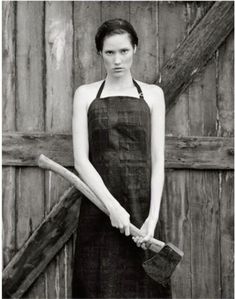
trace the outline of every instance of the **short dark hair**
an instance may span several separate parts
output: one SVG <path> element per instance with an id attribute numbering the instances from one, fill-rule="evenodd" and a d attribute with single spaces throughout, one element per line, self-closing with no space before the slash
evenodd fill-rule
<path id="1" fill-rule="evenodd" d="M 138 46 L 138 37 L 136 32 L 132 25 L 127 21 L 123 19 L 119 18 L 115 18 L 115 19 L 108 20 L 103 23 L 98 29 L 95 38 L 96 48 L 98 52 L 102 51 L 103 47 L 103 44 L 105 37 L 110 36 L 115 34 L 119 34 L 128 33 L 132 45 L 134 48 L 134 45 Z"/>

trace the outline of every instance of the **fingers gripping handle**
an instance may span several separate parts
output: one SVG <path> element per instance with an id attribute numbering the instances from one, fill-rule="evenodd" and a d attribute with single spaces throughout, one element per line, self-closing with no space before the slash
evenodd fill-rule
<path id="1" fill-rule="evenodd" d="M 87 185 L 76 175 L 64 167 L 45 156 L 45 155 L 41 154 L 38 159 L 38 166 L 41 168 L 53 171 L 66 179 L 71 183 L 81 192 L 88 198 L 92 201 L 93 205 L 94 204 L 107 215 L 109 216 L 109 215 L 108 211 L 103 203 Z M 165 245 L 165 243 L 156 239 L 152 238 L 150 240 L 150 244 L 151 244 L 149 248 L 150 249 L 155 252 L 159 252 Z M 140 236 L 144 237 L 144 236 L 138 228 L 132 224 L 130 224 L 130 232 L 132 236 Z"/>

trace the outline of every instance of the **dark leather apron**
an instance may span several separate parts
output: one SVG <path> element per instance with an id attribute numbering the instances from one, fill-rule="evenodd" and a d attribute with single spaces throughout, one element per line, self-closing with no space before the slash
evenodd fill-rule
<path id="1" fill-rule="evenodd" d="M 88 111 L 89 153 L 89 159 L 100 175 L 111 193 L 130 214 L 130 221 L 139 228 L 148 216 L 150 204 L 151 180 L 151 116 L 150 109 L 137 82 L 133 80 L 139 94 L 139 98 L 130 96 L 120 96 L 100 97 L 106 81 L 101 84 L 96 97 L 90 105 Z M 110 219 L 87 199 L 83 197 L 80 212 L 75 253 L 72 287 L 73 298 L 171 298 L 170 285 L 164 287 L 158 284 L 146 275 L 141 265 L 144 260 L 150 257 L 148 253 L 134 243 L 131 236 L 127 237 L 111 225 Z"/>

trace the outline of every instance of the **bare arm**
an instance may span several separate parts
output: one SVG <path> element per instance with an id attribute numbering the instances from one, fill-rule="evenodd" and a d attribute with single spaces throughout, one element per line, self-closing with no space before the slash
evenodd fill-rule
<path id="1" fill-rule="evenodd" d="M 149 214 L 147 218 L 141 228 L 141 229 L 146 236 L 144 237 L 133 237 L 133 239 L 137 244 L 137 246 L 146 249 L 146 244 L 154 234 L 155 228 L 159 217 L 159 213 L 162 193 L 164 182 L 164 158 L 165 136 L 165 103 L 164 94 L 162 89 L 154 85 L 153 93 L 151 95 L 152 99 L 151 126 L 151 159 L 152 163 L 151 188 L 151 200 L 150 205 Z"/>
<path id="2" fill-rule="evenodd" d="M 124 227 L 126 235 L 129 235 L 129 214 L 121 206 L 117 200 L 113 196 L 107 188 L 104 183 L 101 177 L 95 168 L 92 164 L 89 159 L 88 127 L 87 118 L 87 106 L 85 98 L 89 96 L 87 91 L 85 87 L 81 85 L 76 91 L 74 96 L 73 111 L 72 126 L 73 142 L 74 162 L 74 166 L 77 171 L 83 180 L 104 204 L 109 212 L 112 225 L 118 228 L 123 229 Z"/>
<path id="3" fill-rule="evenodd" d="M 165 156 L 164 158 L 165 140 L 165 103 L 164 94 L 162 89 L 157 86 L 156 94 L 156 98 L 153 102 L 151 117 L 151 153 L 152 165 L 151 188 L 151 202 L 150 206 L 149 217 L 153 223 L 154 228 L 158 220 L 161 200 L 164 182 L 164 174 L 165 176 L 164 164 Z"/>

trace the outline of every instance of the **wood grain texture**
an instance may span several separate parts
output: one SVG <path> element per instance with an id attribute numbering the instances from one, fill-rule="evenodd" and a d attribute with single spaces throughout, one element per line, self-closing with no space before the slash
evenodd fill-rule
<path id="1" fill-rule="evenodd" d="M 188 197 L 190 198 L 191 230 L 191 263 L 192 285 L 192 298 L 221 298 L 220 269 L 220 249 L 219 212 L 219 194 L 218 173 L 215 171 L 206 172 L 200 171 L 190 171 L 189 180 Z"/>
<path id="2" fill-rule="evenodd" d="M 230 171 L 224 171 L 220 173 L 220 180 L 219 182 L 220 194 L 219 198 L 220 202 L 220 253 L 221 266 L 220 270 L 221 288 L 221 298 L 229 299 L 234 297 L 234 173 Z"/>
<path id="3" fill-rule="evenodd" d="M 3 294 L 4 298 L 8 297 L 15 298 L 21 298 L 21 297 L 32 283 L 33 283 L 59 251 L 69 239 L 76 228 L 78 219 L 78 214 L 80 203 L 79 197 L 81 193 L 73 187 L 67 190 L 61 197 L 58 202 L 48 214 L 39 226 L 35 230 L 27 241 L 22 247 L 3 271 Z M 41 297 L 39 298 L 44 298 L 42 294 L 38 293 Z"/>
<path id="4" fill-rule="evenodd" d="M 218 126 L 217 130 L 218 132 L 218 136 L 234 136 L 234 91 L 234 71 L 233 67 L 234 63 L 234 30 L 228 37 L 223 44 L 217 51 L 217 66 L 218 88 L 217 93 L 218 93 L 217 97 L 218 115 Z"/>
<path id="5" fill-rule="evenodd" d="M 46 2 L 45 37 L 46 65 L 46 91 L 47 89 L 46 98 L 46 109 L 45 130 L 55 132 L 71 132 L 72 124 L 72 110 L 73 88 L 73 34 L 72 11 L 72 2 Z"/>
<path id="6" fill-rule="evenodd" d="M 163 67 L 156 81 L 156 84 L 160 84 L 164 91 L 166 96 L 167 110 L 168 111 L 172 105 L 176 103 L 178 95 L 188 87 L 192 81 L 198 74 L 211 57 L 212 57 L 217 49 L 223 42 L 233 29 L 233 2 L 227 1 L 223 2 L 217 0 L 208 12 L 198 24 L 173 52 L 170 58 Z"/>
<path id="7" fill-rule="evenodd" d="M 75 79 L 74 83 L 75 89 L 82 84 L 87 84 L 101 79 L 101 58 L 102 57 L 98 56 L 95 44 L 95 35 L 98 28 L 101 24 L 101 2 L 97 1 L 74 1 L 74 14 L 73 18 L 74 26 L 74 64 L 75 66 L 74 71 Z"/>
<path id="8" fill-rule="evenodd" d="M 219 223 L 219 201 L 218 172 L 213 170 L 211 171 L 196 171 L 190 170 L 188 182 L 188 197 L 190 198 L 191 232 L 191 262 L 192 284 L 192 298 L 220 298 L 221 285 L 220 284 L 220 261 L 219 244 L 220 240 Z M 189 135 L 212 136 L 216 136 L 216 119 L 217 115 L 216 98 L 216 71 L 215 54 L 201 72 L 193 81 L 188 89 L 189 101 Z M 192 17 L 196 15 L 195 11 L 197 7 L 188 5 L 188 12 Z M 203 14 L 203 4 L 201 9 L 198 13 Z"/>
<path id="9" fill-rule="evenodd" d="M 15 208 L 15 191 L 16 193 L 15 184 L 15 167 L 3 167 L 2 170 L 2 251 L 3 255 L 2 264 L 3 268 L 6 266 L 17 251 L 15 242 L 16 230 L 15 223 L 16 219 Z"/>
<path id="10" fill-rule="evenodd" d="M 220 202 L 220 226 L 221 242 L 220 244 L 221 252 L 220 256 L 221 260 L 221 298 L 233 298 L 234 294 L 234 217 L 234 172 L 222 171 L 219 174 L 219 186 L 220 194 L 219 198 Z M 234 136 L 234 72 L 233 66 L 234 64 L 234 31 L 228 37 L 223 45 L 218 49 L 216 59 L 217 57 L 217 86 L 218 84 L 217 93 L 217 106 L 218 110 L 217 115 L 217 136 Z"/>
<path id="11" fill-rule="evenodd" d="M 15 74 L 16 70 L 15 57 L 15 2 L 2 2 L 2 57 L 3 61 L 2 68 L 2 129 L 4 132 L 9 131 L 15 131 Z M 15 221 L 15 168 L 10 166 L 11 167 L 2 167 L 2 229 L 3 227 L 2 236 L 2 243 L 3 257 L 2 262 L 4 268 L 14 255 L 16 251 L 16 244 L 15 240 L 16 236 Z"/>
<path id="12" fill-rule="evenodd" d="M 217 137 L 195 136 L 181 137 L 183 136 L 166 136 L 165 145 L 165 168 L 204 169 L 233 169 L 233 158 L 234 154 L 233 149 L 233 137 Z M 64 166 L 69 166 L 73 167 L 74 164 L 72 150 L 72 138 L 71 134 L 47 133 L 37 133 L 31 134 L 17 133 L 3 133 L 3 165 L 33 166 L 37 165 L 37 160 L 40 154 L 42 153 L 52 159 Z"/>
<path id="13" fill-rule="evenodd" d="M 166 240 L 176 243 L 184 252 L 184 257 L 171 279 L 172 283 L 172 292 L 174 298 L 190 298 L 191 294 L 191 277 L 190 275 L 191 267 L 190 263 L 191 259 L 191 245 L 188 241 L 190 234 L 190 220 L 188 208 L 190 200 L 187 195 L 187 183 L 188 171 L 184 169 L 175 171 L 171 170 L 167 170 L 165 174 L 165 182 L 162 200 L 161 221 L 164 227 Z M 159 4 L 159 32 L 160 54 L 159 52 L 160 76 L 162 73 L 162 69 L 164 69 L 164 65 L 171 56 L 172 53 L 187 34 L 186 29 L 187 23 L 185 17 L 185 3 L 169 2 L 163 2 Z M 165 129 L 167 136 L 179 135 L 188 136 L 188 101 L 187 92 L 179 94 L 177 105 L 173 106 L 166 116 Z M 166 163 L 170 159 L 175 159 L 175 154 L 179 148 L 176 144 L 170 153 L 166 145 L 165 152 Z M 176 161 L 182 161 L 184 155 L 181 152 Z M 167 104 L 167 91 L 164 89 L 165 97 L 165 101 Z M 194 155 L 193 161 L 196 160 Z"/>
<path id="14" fill-rule="evenodd" d="M 137 33 L 139 41 L 139 43 L 134 59 L 132 73 L 133 77 L 144 82 L 154 82 L 155 79 L 158 72 L 159 65 L 158 64 L 158 44 L 159 40 L 157 39 L 158 33 L 158 2 L 154 1 L 141 1 L 135 2 L 130 1 L 130 21 Z M 154 64 L 154 68 L 152 67 Z"/>
<path id="15" fill-rule="evenodd" d="M 16 130 L 27 132 L 40 131 L 44 130 L 44 108 L 43 65 L 44 58 L 43 43 L 43 20 L 44 16 L 43 7 L 43 2 L 17 2 L 16 9 L 16 63 L 17 67 L 16 76 Z M 20 167 L 16 169 L 16 227 L 17 231 L 16 240 L 16 245 L 18 250 L 22 247 L 33 231 L 41 222 L 44 216 L 44 172 L 40 169 L 33 167 L 24 168 Z M 29 293 L 24 294 L 24 298 L 31 298 L 39 294 L 44 294 L 45 288 L 43 277 L 40 277 Z"/>
<path id="16" fill-rule="evenodd" d="M 2 127 L 3 131 L 11 131 L 15 129 L 15 102 L 16 80 L 16 69 L 15 48 L 16 44 L 15 27 L 15 12 L 16 6 L 14 2 L 10 2 L 4 1 L 2 4 L 2 83 Z"/>
<path id="17" fill-rule="evenodd" d="M 184 256 L 182 260 L 171 277 L 173 298 L 191 298 L 191 245 L 189 241 L 190 237 L 190 214 L 189 205 L 190 199 L 188 196 L 188 171 L 185 170 L 167 169 L 165 173 L 165 181 L 162 199 L 162 203 L 160 221 L 164 228 L 165 234 L 164 240 L 171 242 L 184 251 Z"/>
<path id="18" fill-rule="evenodd" d="M 50 133 L 63 132 L 70 133 L 72 128 L 72 113 L 73 91 L 73 7 L 71 1 L 63 1 L 59 2 L 47 2 L 45 5 L 45 38 L 46 66 L 47 74 L 45 82 L 47 92 L 46 95 L 45 131 Z M 45 273 L 46 293 L 46 298 L 68 298 L 71 289 L 67 280 L 66 273 L 71 264 L 70 259 L 73 258 L 66 255 L 67 245 L 58 252 L 54 260 L 50 263 Z M 63 193 L 69 188 L 70 184 L 50 171 L 45 171 L 45 214 L 49 213 L 52 208 L 56 204 Z"/>

